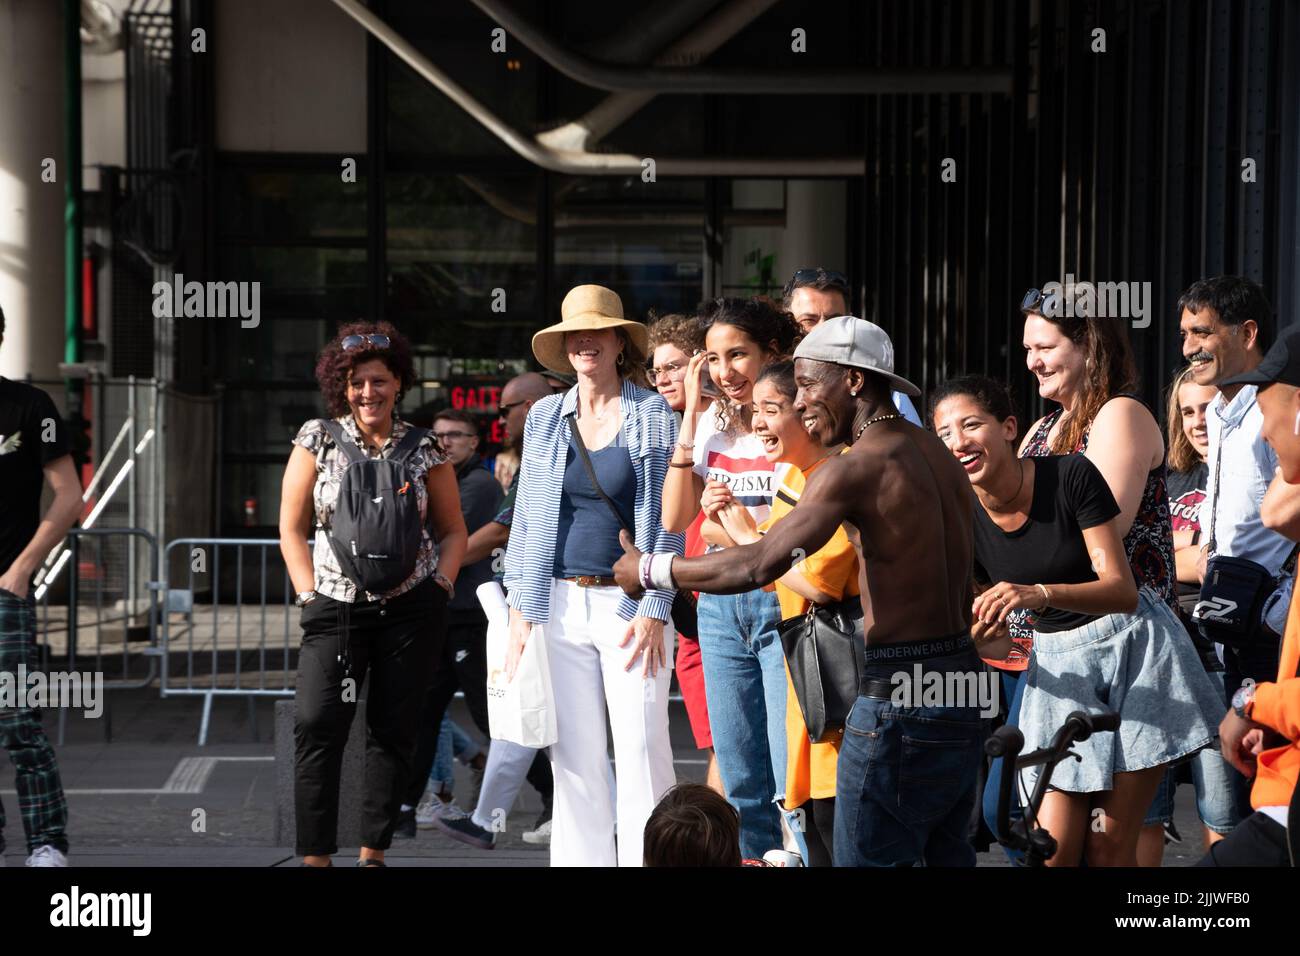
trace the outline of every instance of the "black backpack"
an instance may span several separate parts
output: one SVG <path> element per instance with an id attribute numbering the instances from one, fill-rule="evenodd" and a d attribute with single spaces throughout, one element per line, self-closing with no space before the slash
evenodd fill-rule
<path id="1" fill-rule="evenodd" d="M 327 531 L 329 541 L 342 571 L 360 590 L 382 595 L 402 584 L 414 571 L 421 542 L 422 522 L 418 505 L 418 498 L 406 467 L 406 461 L 427 433 L 427 429 L 411 427 L 387 458 L 373 459 L 366 456 L 336 421 L 323 419 L 322 423 L 348 462 L 342 477 L 332 519 Z"/>

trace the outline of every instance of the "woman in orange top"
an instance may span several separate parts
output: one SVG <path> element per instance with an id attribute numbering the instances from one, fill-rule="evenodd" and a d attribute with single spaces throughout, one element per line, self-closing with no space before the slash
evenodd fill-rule
<path id="1" fill-rule="evenodd" d="M 767 459 L 791 465 L 772 501 L 770 518 L 761 526 L 764 531 L 795 507 L 807 477 L 832 454 L 808 435 L 794 406 L 796 391 L 792 361 L 780 361 L 764 367 L 753 389 L 753 431 L 761 439 Z M 788 688 L 786 713 L 787 761 L 784 804 L 787 811 L 801 810 L 808 866 L 831 866 L 837 753 L 843 731 L 832 733 L 819 743 L 811 743 L 787 669 Z M 823 548 L 794 565 L 775 585 L 783 619 L 804 615 L 812 604 L 826 604 L 859 594 L 857 559 L 851 544 L 841 527 Z M 717 512 L 717 519 L 736 544 L 756 542 L 760 534 L 746 508 L 730 504 Z"/>

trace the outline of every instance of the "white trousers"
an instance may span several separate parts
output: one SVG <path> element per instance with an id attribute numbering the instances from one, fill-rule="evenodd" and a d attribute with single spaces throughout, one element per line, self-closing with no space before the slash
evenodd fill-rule
<path id="1" fill-rule="evenodd" d="M 487 759 L 478 804 L 471 818 L 475 824 L 493 832 L 501 833 L 538 751 L 513 742 L 492 738 Z"/>
<path id="2" fill-rule="evenodd" d="M 617 587 L 587 588 L 557 579 L 552 587 L 551 614 L 544 631 L 557 710 L 559 740 L 549 749 L 555 782 L 551 850 L 551 866 L 641 866 L 643 826 L 660 797 L 676 783 L 669 732 L 668 707 L 671 666 L 661 667 L 654 678 L 642 678 L 640 659 L 630 672 L 626 668 L 633 646 L 619 647 L 629 625 L 615 613 L 622 594 Z M 612 800 L 608 783 L 607 714 L 613 738 L 617 794 Z M 664 628 L 666 661 L 673 661 L 675 633 L 670 622 Z M 617 821 L 617 854 L 615 850 L 615 817 Z"/>

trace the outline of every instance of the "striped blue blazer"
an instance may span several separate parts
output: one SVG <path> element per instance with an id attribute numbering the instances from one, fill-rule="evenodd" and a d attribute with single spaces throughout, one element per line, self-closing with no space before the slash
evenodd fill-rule
<path id="1" fill-rule="evenodd" d="M 577 408 L 577 386 L 564 393 L 546 396 L 532 406 L 526 420 L 513 519 L 505 559 L 504 577 L 509 604 L 531 622 L 544 624 L 549 619 L 550 595 L 563 479 L 571 435 L 567 416 Z M 635 544 L 642 551 L 684 553 L 684 534 L 667 532 L 662 526 L 661 493 L 678 432 L 678 421 L 660 394 L 640 387 L 624 379 L 621 392 L 622 426 L 618 441 L 627 447 L 637 484 L 634 518 Z M 617 609 L 620 617 L 627 621 L 638 615 L 668 621 L 675 592 L 670 590 L 648 590 L 639 601 L 624 594 Z"/>

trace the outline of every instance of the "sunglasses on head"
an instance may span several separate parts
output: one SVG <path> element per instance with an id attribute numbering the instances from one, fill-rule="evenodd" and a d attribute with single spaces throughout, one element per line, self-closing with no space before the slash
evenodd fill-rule
<path id="1" fill-rule="evenodd" d="M 377 349 L 385 349 L 391 347 L 391 341 L 389 337 L 381 333 L 372 334 L 354 334 L 346 336 L 341 340 L 340 345 L 343 351 L 352 351 L 359 350 L 368 345 Z"/>
<path id="2" fill-rule="evenodd" d="M 1037 314 L 1047 316 L 1054 316 L 1059 314 L 1059 293 L 1045 293 L 1037 288 L 1031 288 L 1025 293 L 1020 306 L 1020 311 L 1024 314 Z"/>
<path id="3" fill-rule="evenodd" d="M 824 283 L 823 288 L 835 287 L 840 289 L 847 297 L 850 287 L 849 280 L 843 273 L 836 271 L 829 271 L 818 268 L 807 268 L 797 270 L 786 285 L 782 294 L 787 297 L 791 295 L 795 289 L 814 284 Z"/>

